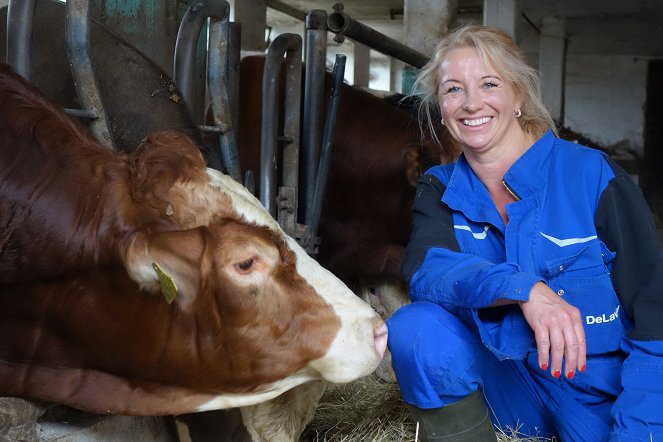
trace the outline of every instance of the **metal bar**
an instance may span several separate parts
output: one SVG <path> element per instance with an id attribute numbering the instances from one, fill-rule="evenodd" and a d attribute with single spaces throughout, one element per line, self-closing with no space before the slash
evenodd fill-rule
<path id="1" fill-rule="evenodd" d="M 336 119 L 338 104 L 340 98 L 345 70 L 346 56 L 341 54 L 337 54 L 332 75 L 332 88 L 327 113 L 324 131 L 323 142 L 319 165 L 312 210 L 312 218 L 309 224 L 309 233 L 314 238 L 317 233 L 321 214 L 322 202 L 324 195 L 331 158 L 331 150 Z"/>
<path id="2" fill-rule="evenodd" d="M 327 30 L 327 13 L 323 10 L 312 10 L 306 18 L 306 66 L 304 88 L 304 95 L 302 131 L 302 152 L 301 157 L 303 178 L 299 199 L 302 203 L 304 214 L 304 223 L 309 224 L 310 222 L 320 149 L 323 124 L 324 82 L 326 70 Z"/>
<path id="3" fill-rule="evenodd" d="M 7 14 L 6 43 L 6 59 L 8 64 L 12 66 L 15 71 L 28 81 L 32 80 L 33 63 L 32 54 L 32 36 L 35 0 L 10 0 L 8 4 Z"/>
<path id="4" fill-rule="evenodd" d="M 429 61 L 428 57 L 377 31 L 353 19 L 343 11 L 343 3 L 337 3 L 334 7 L 334 11 L 328 17 L 327 23 L 329 30 L 337 34 L 336 41 L 342 42 L 345 37 L 364 44 L 384 54 L 400 60 L 417 68 L 421 68 Z"/>
<path id="5" fill-rule="evenodd" d="M 89 110 L 73 109 L 65 108 L 64 110 L 67 115 L 78 118 L 95 119 L 99 117 L 99 116 L 96 110 Z"/>
<path id="6" fill-rule="evenodd" d="M 284 109 L 284 123 L 283 138 L 285 142 L 283 149 L 283 178 L 282 185 L 297 188 L 299 176 L 300 136 L 302 69 L 302 43 L 301 38 L 297 39 L 293 38 L 292 45 L 286 52 L 285 77 L 286 81 L 285 86 Z"/>
<path id="7" fill-rule="evenodd" d="M 210 16 L 208 47 L 208 57 L 207 72 L 208 94 L 212 110 L 214 124 L 220 127 L 222 132 L 219 136 L 219 142 L 224 166 L 227 174 L 237 181 L 241 182 L 241 172 L 237 150 L 236 135 L 233 126 L 227 86 L 228 59 L 229 21 L 229 4 L 224 0 L 225 6 L 225 15 L 221 17 Z"/>
<path id="8" fill-rule="evenodd" d="M 229 20 L 230 6 L 226 0 L 201 0 L 191 5 L 187 10 L 180 24 L 176 41 L 173 79 L 188 105 L 192 106 L 194 102 L 193 91 L 193 78 L 196 50 L 200 33 L 205 23 L 209 18 L 207 58 L 207 87 L 215 129 L 207 126 L 201 126 L 202 130 L 220 133 L 218 137 L 223 165 L 227 174 L 237 181 L 241 183 L 241 172 L 237 150 L 236 132 L 233 128 L 230 102 L 227 83 L 228 69 L 228 46 L 230 25 Z"/>
<path id="9" fill-rule="evenodd" d="M 241 23 L 230 22 L 229 26 L 228 35 L 227 54 L 228 52 L 226 85 L 228 93 L 228 97 L 232 124 L 232 128 L 236 137 L 239 124 L 239 96 L 241 49 Z"/>
<path id="10" fill-rule="evenodd" d="M 268 49 L 264 66 L 262 88 L 262 115 L 261 142 L 260 199 L 262 203 L 272 216 L 276 215 L 275 197 L 276 191 L 277 153 L 276 149 L 278 125 L 278 98 L 280 73 L 284 54 L 287 52 L 286 65 L 295 64 L 297 59 L 301 60 L 301 52 L 302 41 L 300 35 L 285 33 L 275 38 Z M 301 61 L 299 65 L 301 70 Z"/>
<path id="11" fill-rule="evenodd" d="M 175 47 L 175 53 L 173 63 L 173 79 L 185 101 L 190 107 L 193 103 L 193 73 L 195 62 L 196 48 L 200 32 L 208 17 L 208 1 L 199 1 L 192 4 L 185 13 L 180 23 L 177 35 Z"/>
<path id="12" fill-rule="evenodd" d="M 67 0 L 66 5 L 66 12 L 65 29 L 68 55 L 74 81 L 81 106 L 84 111 L 97 111 L 98 118 L 91 120 L 89 127 L 94 136 L 103 144 L 112 149 L 114 148 L 114 142 L 107 116 L 105 112 L 89 49 L 89 0 Z"/>

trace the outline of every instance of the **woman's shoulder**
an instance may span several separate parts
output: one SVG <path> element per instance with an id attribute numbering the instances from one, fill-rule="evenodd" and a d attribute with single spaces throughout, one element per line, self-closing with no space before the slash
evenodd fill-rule
<path id="1" fill-rule="evenodd" d="M 449 180 L 456 166 L 457 162 L 451 162 L 451 163 L 436 165 L 432 167 L 425 171 L 424 175 L 431 175 L 435 177 L 440 180 L 445 185 Z"/>
<path id="2" fill-rule="evenodd" d="M 586 146 L 582 144 L 560 138 L 556 138 L 553 150 L 555 159 L 553 167 L 557 170 L 564 171 L 565 179 L 580 185 L 581 182 L 586 186 L 592 187 L 597 186 L 601 189 L 605 188 L 610 180 L 615 177 L 615 171 L 607 153 L 593 147 Z"/>
<path id="3" fill-rule="evenodd" d="M 561 157 L 571 161 L 595 161 L 601 163 L 605 162 L 607 157 L 606 153 L 596 148 L 584 145 L 572 140 L 556 137 L 554 143 L 554 151 L 558 153 Z"/>

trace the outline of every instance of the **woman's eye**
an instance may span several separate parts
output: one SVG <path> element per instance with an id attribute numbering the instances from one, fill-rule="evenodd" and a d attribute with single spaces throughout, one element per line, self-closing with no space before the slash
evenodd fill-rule
<path id="1" fill-rule="evenodd" d="M 491 81 L 484 83 L 484 88 L 488 89 L 496 87 L 499 85 L 494 82 L 489 82 Z"/>
<path id="2" fill-rule="evenodd" d="M 462 91 L 462 90 L 460 87 L 456 86 L 452 86 L 446 89 L 448 90 L 446 91 L 448 94 L 451 93 L 458 93 Z"/>
<path id="3" fill-rule="evenodd" d="M 254 262 L 254 258 L 251 258 L 236 264 L 235 265 L 236 268 L 242 271 L 246 271 L 250 269 L 252 266 Z"/>

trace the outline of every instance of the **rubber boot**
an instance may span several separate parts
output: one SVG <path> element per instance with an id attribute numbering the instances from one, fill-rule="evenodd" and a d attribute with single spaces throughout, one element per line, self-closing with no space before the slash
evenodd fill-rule
<path id="1" fill-rule="evenodd" d="M 407 404 L 406 407 L 415 424 L 419 423 L 419 441 L 424 442 L 432 441 L 453 442 L 495 442 L 497 438 L 486 407 L 482 399 L 482 393 L 478 390 L 458 402 L 441 408 L 431 409 L 423 409 Z"/>

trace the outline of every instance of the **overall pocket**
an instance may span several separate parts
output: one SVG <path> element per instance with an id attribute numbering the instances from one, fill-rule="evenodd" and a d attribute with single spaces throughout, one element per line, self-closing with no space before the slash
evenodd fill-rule
<path id="1" fill-rule="evenodd" d="M 571 255 L 550 260 L 546 262 L 546 276 L 549 287 L 569 303 L 579 309 L 582 317 L 586 336 L 588 354 L 598 354 L 611 352 L 619 349 L 619 343 L 625 332 L 623 317 L 625 313 L 614 290 L 610 275 L 611 263 L 615 256 L 599 241 L 595 241 L 581 248 Z"/>

